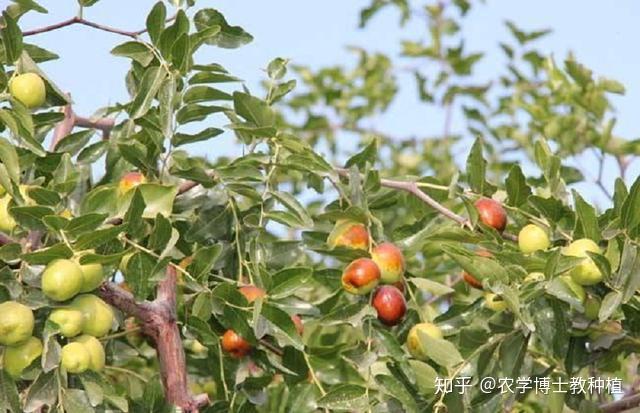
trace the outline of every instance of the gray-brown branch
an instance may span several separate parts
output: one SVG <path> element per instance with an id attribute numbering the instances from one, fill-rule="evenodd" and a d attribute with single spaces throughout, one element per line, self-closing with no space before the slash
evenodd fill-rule
<path id="1" fill-rule="evenodd" d="M 84 25 L 98 30 L 121 35 L 133 38 L 135 38 L 147 32 L 147 28 L 135 31 L 128 31 L 101 24 L 87 20 L 78 16 L 76 16 L 71 18 L 54 24 L 30 30 L 23 31 L 23 36 L 31 36 L 52 31 L 76 24 Z M 166 20 L 166 22 L 172 21 L 177 16 L 174 16 Z"/>
<path id="2" fill-rule="evenodd" d="M 170 403 L 180 408 L 186 413 L 197 413 L 200 409 L 208 404 L 209 400 L 207 394 L 192 395 L 188 387 L 188 379 L 185 355 L 177 323 L 176 310 L 176 291 L 177 277 L 176 270 L 169 265 L 164 279 L 158 284 L 156 300 L 137 302 L 132 294 L 111 282 L 106 282 L 99 288 L 98 293 L 104 300 L 124 313 L 137 319 L 141 326 L 141 331 L 152 340 L 156 349 L 160 368 L 160 373 L 166 399 Z"/>
<path id="3" fill-rule="evenodd" d="M 635 394 L 625 398 L 600 405 L 600 411 L 603 413 L 617 413 L 626 411 L 635 408 L 640 405 L 640 394 Z"/>

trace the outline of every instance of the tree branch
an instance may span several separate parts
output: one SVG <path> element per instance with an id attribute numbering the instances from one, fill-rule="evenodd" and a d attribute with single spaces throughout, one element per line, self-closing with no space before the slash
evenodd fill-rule
<path id="1" fill-rule="evenodd" d="M 640 394 L 637 393 L 631 396 L 623 398 L 619 400 L 607 403 L 600 405 L 600 411 L 603 413 L 616 413 L 621 412 L 632 409 L 640 405 Z"/>
<path id="2" fill-rule="evenodd" d="M 166 277 L 158 284 L 156 300 L 152 301 L 137 302 L 132 294 L 110 282 L 106 282 L 99 288 L 98 293 L 105 301 L 128 315 L 136 318 L 141 324 L 142 332 L 152 340 L 155 346 L 159 362 L 161 379 L 167 401 L 182 409 L 186 413 L 197 413 L 200 408 L 208 405 L 209 401 L 207 394 L 192 395 L 188 388 L 188 380 L 185 355 L 182 342 L 177 324 L 176 309 L 176 293 L 177 275 L 175 269 L 169 265 L 166 271 Z"/>
<path id="3" fill-rule="evenodd" d="M 23 37 L 35 35 L 52 31 L 76 24 L 84 25 L 98 30 L 121 35 L 133 38 L 135 38 L 147 32 L 147 28 L 135 31 L 128 31 L 120 29 L 90 21 L 77 16 L 66 20 L 50 25 L 26 31 L 23 32 Z M 165 23 L 169 22 L 175 19 L 175 15 L 168 19 L 167 19 Z"/>
<path id="4" fill-rule="evenodd" d="M 384 178 L 380 180 L 380 184 L 384 187 L 405 191 L 413 195 L 434 209 L 439 213 L 463 226 L 473 229 L 473 227 L 469 219 L 459 215 L 444 206 L 420 189 L 416 182 L 412 181 L 404 181 L 385 179 Z M 341 176 L 345 177 L 349 177 L 349 170 L 341 168 L 335 168 L 336 172 Z M 502 234 L 503 238 L 513 241 L 517 241 L 517 236 L 506 232 Z"/>

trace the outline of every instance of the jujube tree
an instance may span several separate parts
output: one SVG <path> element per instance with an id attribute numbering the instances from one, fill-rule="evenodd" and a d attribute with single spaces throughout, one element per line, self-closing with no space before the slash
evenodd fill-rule
<path id="1" fill-rule="evenodd" d="M 640 280 L 640 181 L 628 176 L 638 145 L 617 135 L 609 94 L 625 92 L 621 83 L 594 74 L 570 55 L 563 64 L 535 49 L 535 40 L 550 33 L 546 30 L 527 32 L 507 22 L 512 38 L 499 43 L 508 63 L 492 82 L 480 83 L 472 76 L 484 53 L 466 51 L 460 29 L 472 4 L 466 0 L 447 2 L 372 1 L 360 14 L 360 27 L 367 28 L 382 10 L 393 8 L 402 15 L 400 24 L 419 18 L 426 26 L 426 40 L 401 39 L 401 57 L 354 48 L 356 63 L 314 69 L 278 56 L 265 64 L 264 90 L 251 90 L 219 61 L 200 61 L 198 50 L 213 47 L 235 49 L 252 41 L 252 35 L 201 0 L 156 2 L 135 32 L 90 20 L 94 0 L 80 0 L 79 16 L 39 28 L 23 28 L 22 15 L 47 11 L 32 0 L 15 0 L 4 10 L 0 27 L 0 344 L 2 348 L 0 411 L 169 411 L 176 406 L 185 412 L 445 411 L 456 412 L 572 410 L 614 412 L 640 405 L 636 387 Z M 73 111 L 73 90 L 62 91 L 47 74 L 47 62 L 58 57 L 34 43 L 52 30 L 77 30 L 79 25 L 123 38 L 110 53 L 131 63 L 123 78 L 130 99 L 99 109 L 89 118 Z M 369 120 L 389 110 L 410 76 L 424 109 L 444 114 L 441 135 L 402 137 L 368 127 Z M 627 394 L 509 392 L 481 391 L 477 385 L 483 377 L 572 379 L 619 376 Z M 193 155 L 185 144 L 211 143 L 222 133 L 233 134 L 243 154 L 235 158 Z M 587 180 L 583 171 L 564 162 L 569 157 L 590 157 L 599 170 L 592 192 L 581 194 L 570 185 Z M 463 377 L 471 378 L 467 393 L 438 391 L 437 380 Z M 616 183 L 604 182 L 606 162 L 618 165 Z M 593 207 L 592 199 L 606 200 L 606 209 Z"/>

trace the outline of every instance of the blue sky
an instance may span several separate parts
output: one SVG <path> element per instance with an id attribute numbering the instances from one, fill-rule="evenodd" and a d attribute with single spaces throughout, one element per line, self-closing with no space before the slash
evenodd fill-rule
<path id="1" fill-rule="evenodd" d="M 576 0 L 541 0 L 531 1 L 487 0 L 486 4 L 477 4 L 465 21 L 463 28 L 468 51 L 486 51 L 487 55 L 477 67 L 476 79 L 480 81 L 491 76 L 503 67 L 503 58 L 497 43 L 510 38 L 503 21 L 511 20 L 524 29 L 552 28 L 555 32 L 538 43 L 540 49 L 555 56 L 561 62 L 570 50 L 597 74 L 617 79 L 627 86 L 627 95 L 613 98 L 619 117 L 615 133 L 629 139 L 638 138 L 638 112 L 640 104 L 640 56 L 636 51 L 640 30 L 637 21 L 640 16 L 640 2 L 633 0 L 619 0 L 608 2 Z M 344 46 L 355 45 L 397 56 L 401 39 L 425 39 L 424 27 L 417 23 L 398 28 L 398 14 L 390 9 L 376 16 L 365 31 L 357 28 L 359 10 L 369 4 L 369 0 L 328 0 L 320 1 L 282 0 L 198 0 L 200 7 L 214 7 L 220 10 L 231 24 L 241 25 L 255 37 L 254 43 L 236 50 L 209 48 L 198 56 L 202 62 L 220 62 L 235 75 L 245 80 L 250 89 L 257 91 L 267 63 L 276 56 L 290 58 L 294 63 L 318 67 L 339 63 L 349 65 L 354 61 Z M 109 50 L 126 38 L 78 26 L 74 26 L 27 39 L 59 54 L 62 59 L 44 65 L 43 69 L 65 90 L 71 92 L 78 114 L 89 114 L 102 106 L 127 99 L 123 78 L 128 66 L 127 60 L 109 55 Z M 426 135 L 438 133 L 442 130 L 442 114 L 418 103 L 412 78 L 401 79 L 401 95 L 388 113 L 368 121 L 367 125 L 402 136 L 417 134 Z M 85 10 L 85 18 L 124 29 L 138 29 L 143 27 L 146 14 L 155 0 L 101 0 L 97 5 Z M 77 12 L 76 0 L 39 0 L 49 11 L 49 15 L 31 13 L 20 22 L 24 30 L 56 22 L 72 16 Z M 228 137 L 193 146 L 192 150 L 210 156 L 221 153 L 236 154 L 241 151 Z M 454 118 L 454 129 L 465 130 L 460 117 Z"/>

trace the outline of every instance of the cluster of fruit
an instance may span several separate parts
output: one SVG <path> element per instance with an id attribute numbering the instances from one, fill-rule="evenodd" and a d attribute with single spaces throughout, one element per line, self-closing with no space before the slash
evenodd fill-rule
<path id="1" fill-rule="evenodd" d="M 361 223 L 346 220 L 342 220 L 337 222 L 326 242 L 330 248 L 342 247 L 370 251 L 371 258 L 358 258 L 347 265 L 343 272 L 341 280 L 343 288 L 349 293 L 357 295 L 365 295 L 374 290 L 371 303 L 377 313 L 379 319 L 384 325 L 391 326 L 398 324 L 406 314 L 406 302 L 404 296 L 404 282 L 405 260 L 401 250 L 395 244 L 388 242 L 380 243 L 371 249 L 371 239 L 368 229 Z M 379 283 L 386 284 L 379 287 Z"/>
<path id="2" fill-rule="evenodd" d="M 99 264 L 80 264 L 80 257 L 92 251 L 86 251 L 71 259 L 58 259 L 48 263 L 41 276 L 42 293 L 54 302 L 66 302 L 71 299 L 66 305 L 54 308 L 47 319 L 68 342 L 62 348 L 60 356 L 60 364 L 68 373 L 79 373 L 89 370 L 99 371 L 105 366 L 105 350 L 97 338 L 105 335 L 111 330 L 114 320 L 114 314 L 112 308 L 98 297 L 89 293 L 98 287 L 103 281 L 103 267 Z M 8 301 L 0 304 L 0 344 L 6 346 L 3 358 L 3 369 L 12 376 L 17 377 L 42 354 L 43 346 L 41 339 L 33 336 L 34 324 L 34 315 L 32 309 L 15 301 Z"/>
<path id="3" fill-rule="evenodd" d="M 565 256 L 570 257 L 581 258 L 581 261 L 565 274 L 558 276 L 562 282 L 585 306 L 585 314 L 587 318 L 594 319 L 597 315 L 600 304 L 599 300 L 596 296 L 587 297 L 584 287 L 594 285 L 602 281 L 603 275 L 595 261 L 590 257 L 589 252 L 598 254 L 602 252 L 599 246 L 591 239 L 583 238 L 572 241 L 569 245 L 562 248 L 561 253 Z M 483 224 L 495 229 L 499 232 L 503 232 L 507 223 L 507 215 L 505 209 L 499 202 L 492 199 L 483 198 L 474 203 L 480 220 Z M 542 228 L 533 224 L 528 224 L 521 229 L 518 235 L 518 245 L 521 252 L 527 254 L 548 249 L 551 244 L 548 233 Z M 485 292 L 485 306 L 495 311 L 500 311 L 507 308 L 506 303 L 498 296 L 489 292 Z M 478 289 L 483 289 L 482 282 L 473 275 L 466 271 L 462 273 L 464 281 L 471 286 Z M 531 272 L 523 281 L 528 282 L 540 281 L 545 279 L 545 274 L 538 272 Z M 484 250 L 478 250 L 477 255 L 485 257 L 492 257 L 491 252 Z"/>

